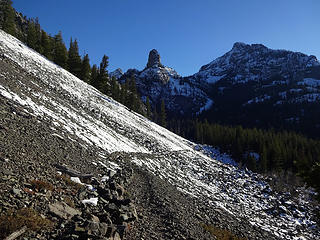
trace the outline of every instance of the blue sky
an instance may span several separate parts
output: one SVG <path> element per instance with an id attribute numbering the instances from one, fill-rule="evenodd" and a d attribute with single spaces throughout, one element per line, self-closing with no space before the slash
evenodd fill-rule
<path id="1" fill-rule="evenodd" d="M 132 68 L 143 69 L 146 64 L 149 51 L 154 48 L 158 50 L 164 65 L 175 68 L 179 74 L 185 76 L 193 74 L 198 71 L 201 66 L 208 63 L 231 49 L 234 42 L 261 43 L 270 48 L 293 50 L 320 57 L 320 0 L 314 0 L 196 0 L 97 0 L 13 0 L 14 7 L 28 17 L 38 17 L 42 28 L 53 35 L 61 30 L 68 48 L 70 36 L 78 39 L 81 54 L 88 53 L 92 63 L 100 63 L 103 54 L 109 55 L 110 61 L 109 72 L 119 67 L 125 70 Z"/>

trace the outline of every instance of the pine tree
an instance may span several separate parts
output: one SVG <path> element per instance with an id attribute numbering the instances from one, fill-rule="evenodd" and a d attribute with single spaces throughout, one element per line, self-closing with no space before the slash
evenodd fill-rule
<path id="1" fill-rule="evenodd" d="M 132 76 L 129 81 L 129 94 L 128 107 L 132 110 L 136 112 L 138 112 L 139 104 L 139 98 L 137 93 L 136 84 L 134 76 Z"/>
<path id="2" fill-rule="evenodd" d="M 127 97 L 128 87 L 127 80 L 125 83 L 121 85 L 120 96 L 120 102 L 125 105 L 127 104 Z"/>
<path id="3" fill-rule="evenodd" d="M 108 82 L 109 78 L 107 68 L 109 64 L 108 57 L 109 56 L 104 55 L 100 64 L 98 79 L 98 89 L 102 92 L 106 94 L 110 93 L 110 87 L 109 89 L 110 84 Z"/>
<path id="4" fill-rule="evenodd" d="M 166 113 L 164 100 L 162 100 L 161 103 L 160 118 L 160 125 L 164 127 L 166 127 L 167 124 L 166 119 Z"/>
<path id="5" fill-rule="evenodd" d="M 79 54 L 79 49 L 77 40 L 73 41 L 71 37 L 70 44 L 70 45 L 68 53 L 68 69 L 71 73 L 80 78 L 81 78 L 81 71 L 82 63 L 81 58 Z"/>
<path id="6" fill-rule="evenodd" d="M 53 51 L 53 43 L 51 39 L 43 29 L 41 32 L 41 54 L 42 54 L 50 60 L 53 60 L 53 55 L 52 57 Z"/>
<path id="7" fill-rule="evenodd" d="M 146 107 L 147 111 L 146 116 L 148 119 L 151 119 L 151 109 L 149 97 L 147 95 L 146 100 Z"/>
<path id="8" fill-rule="evenodd" d="M 36 42 L 35 50 L 40 53 L 41 53 L 42 49 L 41 44 L 41 28 L 38 17 L 36 17 L 36 19 L 34 21 L 35 30 Z"/>
<path id="9" fill-rule="evenodd" d="M 61 30 L 54 38 L 54 44 L 53 59 L 55 63 L 63 68 L 67 69 L 68 52 L 63 41 Z"/>
<path id="10" fill-rule="evenodd" d="M 114 76 L 111 79 L 111 95 L 113 98 L 114 99 L 118 101 L 120 100 L 120 91 L 119 84 Z"/>
<path id="11" fill-rule="evenodd" d="M 88 54 L 87 54 L 83 57 L 81 65 L 81 72 L 80 79 L 81 79 L 86 82 L 89 83 L 90 83 L 90 77 L 91 71 L 90 62 Z"/>
<path id="12" fill-rule="evenodd" d="M 98 78 L 99 72 L 97 66 L 94 64 L 92 67 L 91 71 L 90 84 L 94 87 L 98 89 L 99 84 L 99 80 Z"/>
<path id="13" fill-rule="evenodd" d="M 260 166 L 259 166 L 261 174 L 262 173 L 266 173 L 267 171 L 267 152 L 266 147 L 264 144 L 261 152 L 260 155 Z"/>
<path id="14" fill-rule="evenodd" d="M 1 4 L 1 9 L 3 12 L 3 16 L 4 20 L 2 28 L 4 31 L 12 35 L 12 36 L 16 36 L 15 17 L 15 11 L 12 6 L 12 1 L 10 0 L 6 0 L 2 3 Z"/>
<path id="15" fill-rule="evenodd" d="M 159 115 L 157 111 L 156 106 L 154 106 L 152 120 L 153 118 L 153 122 L 158 123 L 159 117 Z"/>
<path id="16" fill-rule="evenodd" d="M 36 50 L 37 44 L 37 40 L 38 42 L 37 36 L 35 24 L 33 20 L 29 20 L 28 26 L 27 37 L 27 45 L 31 48 L 35 50 Z"/>

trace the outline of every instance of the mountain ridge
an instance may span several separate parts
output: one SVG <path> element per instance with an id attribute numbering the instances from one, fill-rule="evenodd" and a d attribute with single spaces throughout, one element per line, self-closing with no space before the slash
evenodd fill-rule
<path id="1" fill-rule="evenodd" d="M 317 104 L 320 99 L 320 63 L 315 56 L 287 50 L 278 50 L 270 49 L 261 44 L 249 44 L 236 42 L 231 50 L 207 64 L 202 66 L 198 72 L 188 77 L 182 77 L 172 68 L 163 66 L 160 61 L 160 55 L 156 50 L 152 50 L 159 59 L 161 65 L 148 63 L 143 70 L 130 69 L 119 78 L 120 83 L 133 76 L 136 80 L 138 90 L 143 100 L 150 98 L 153 109 L 158 107 L 163 99 L 170 117 L 177 118 L 194 118 L 198 116 L 211 122 L 221 122 L 226 124 L 241 125 L 248 127 L 260 127 L 264 128 L 273 124 L 275 128 L 281 129 L 294 130 L 302 123 L 302 132 L 313 137 L 317 135 L 312 133 L 311 127 L 306 124 L 306 116 L 299 114 L 309 108 L 306 104 Z M 264 117 L 254 116 L 254 110 L 259 104 L 266 104 L 269 110 L 274 106 L 278 109 L 276 113 L 270 112 L 270 116 L 276 119 L 276 114 L 282 116 L 280 121 L 267 123 L 270 117 Z M 252 117 L 253 121 L 248 122 L 241 116 L 241 112 L 248 112 L 248 118 Z M 289 128 L 285 125 L 289 119 L 298 119 L 299 123 L 294 120 L 293 126 Z M 312 125 L 316 132 L 320 132 L 315 116 Z M 300 108 L 296 112 L 284 110 L 283 108 L 292 109 L 293 107 Z M 307 110 L 306 114 L 310 119 L 311 110 Z"/>

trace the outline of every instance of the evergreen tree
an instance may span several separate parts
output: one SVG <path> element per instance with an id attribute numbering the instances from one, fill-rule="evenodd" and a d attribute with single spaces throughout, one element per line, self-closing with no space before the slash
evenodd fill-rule
<path id="1" fill-rule="evenodd" d="M 109 89 L 110 84 L 108 82 L 109 78 L 107 68 L 109 64 L 108 57 L 109 56 L 104 55 L 100 64 L 98 79 L 98 89 L 102 92 L 106 94 L 110 93 L 110 87 Z"/>
<path id="2" fill-rule="evenodd" d="M 40 53 L 44 55 L 44 56 L 50 60 L 53 60 L 53 55 L 52 57 L 53 49 L 53 43 L 51 39 L 43 29 L 41 32 L 41 51 Z"/>
<path id="3" fill-rule="evenodd" d="M 133 110 L 133 111 L 138 112 L 139 106 L 139 97 L 137 93 L 136 84 L 134 76 L 132 76 L 129 81 L 129 94 L 128 107 Z"/>
<path id="4" fill-rule="evenodd" d="M 79 49 L 77 40 L 73 41 L 71 37 L 70 44 L 70 45 L 68 53 L 68 69 L 71 73 L 80 78 L 81 78 L 82 63 L 81 58 L 79 54 Z"/>
<path id="5" fill-rule="evenodd" d="M 90 84 L 94 87 L 98 89 L 99 83 L 98 77 L 99 73 L 99 71 L 96 65 L 95 64 L 92 66 L 91 73 Z"/>
<path id="6" fill-rule="evenodd" d="M 147 111 L 146 116 L 148 119 L 151 119 L 151 109 L 149 97 L 147 95 L 146 100 L 146 107 Z"/>
<path id="7" fill-rule="evenodd" d="M 88 83 L 90 83 L 90 77 L 91 71 L 90 62 L 88 54 L 87 54 L 83 57 L 81 65 L 81 73 L 80 78 L 84 81 Z"/>
<path id="8" fill-rule="evenodd" d="M 156 106 L 155 106 L 153 110 L 153 117 L 152 115 L 153 122 L 158 123 L 159 117 L 159 115 L 157 111 Z"/>
<path id="9" fill-rule="evenodd" d="M 127 82 L 121 85 L 120 94 L 120 101 L 122 104 L 126 105 L 127 95 L 128 84 L 126 84 Z"/>
<path id="10" fill-rule="evenodd" d="M 161 101 L 160 117 L 160 125 L 164 127 L 166 127 L 167 123 L 166 122 L 166 113 L 164 100 Z"/>
<path id="11" fill-rule="evenodd" d="M 41 53 L 42 49 L 41 42 L 41 28 L 38 17 L 36 17 L 36 19 L 34 21 L 35 33 L 36 39 L 35 50 L 40 53 Z"/>
<path id="12" fill-rule="evenodd" d="M 63 41 L 61 30 L 54 38 L 54 46 L 53 55 L 53 59 L 55 63 L 63 68 L 67 69 L 68 52 Z"/>
<path id="13" fill-rule="evenodd" d="M 27 45 L 31 48 L 35 50 L 36 50 L 38 40 L 37 37 L 36 29 L 35 24 L 33 20 L 29 20 L 28 26 L 27 37 Z"/>
<path id="14" fill-rule="evenodd" d="M 3 13 L 4 22 L 3 23 L 2 29 L 6 32 L 12 35 L 12 36 L 16 36 L 15 17 L 15 11 L 12 6 L 12 1 L 10 0 L 6 0 L 1 3 L 1 9 Z"/>
<path id="15" fill-rule="evenodd" d="M 113 98 L 114 99 L 118 101 L 120 101 L 120 91 L 119 84 L 114 76 L 111 79 L 111 95 Z"/>
<path id="16" fill-rule="evenodd" d="M 264 145 L 260 154 L 260 172 L 265 173 L 267 172 L 267 153 L 266 146 Z"/>

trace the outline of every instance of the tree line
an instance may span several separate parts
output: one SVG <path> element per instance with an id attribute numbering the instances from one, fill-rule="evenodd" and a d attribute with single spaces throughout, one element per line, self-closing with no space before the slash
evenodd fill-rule
<path id="1" fill-rule="evenodd" d="M 283 131 L 279 133 L 272 129 L 267 130 L 244 128 L 240 126 L 228 126 L 212 123 L 208 123 L 208 121 L 172 119 L 168 122 L 170 130 L 186 138 L 202 144 L 206 144 L 219 147 L 222 151 L 230 154 L 239 164 L 247 167 L 253 171 L 261 173 L 273 173 L 277 174 L 281 172 L 291 172 L 298 175 L 311 186 L 315 187 L 320 193 L 320 141 L 308 138 L 294 132 Z"/>
<path id="2" fill-rule="evenodd" d="M 110 78 L 108 72 L 109 58 L 106 54 L 103 57 L 98 67 L 95 63 L 91 67 L 89 55 L 80 56 L 78 40 L 71 38 L 69 48 L 67 48 L 64 42 L 61 30 L 56 35 L 52 36 L 41 28 L 38 18 L 34 19 L 28 19 L 25 17 L 19 16 L 24 19 L 24 23 L 17 22 L 16 13 L 12 5 L 12 0 L 5 0 L 0 3 L 0 11 L 2 14 L 1 25 L 1 29 L 10 34 L 16 37 L 28 46 L 41 54 L 51 61 L 65 69 L 80 79 L 98 89 L 99 91 L 112 97 L 129 108 L 129 109 L 145 115 L 151 119 L 152 114 L 146 110 L 141 100 L 136 87 L 134 76 L 132 76 L 125 81 L 125 83 L 121 84 L 114 78 Z M 151 109 L 149 104 L 149 111 Z"/>

